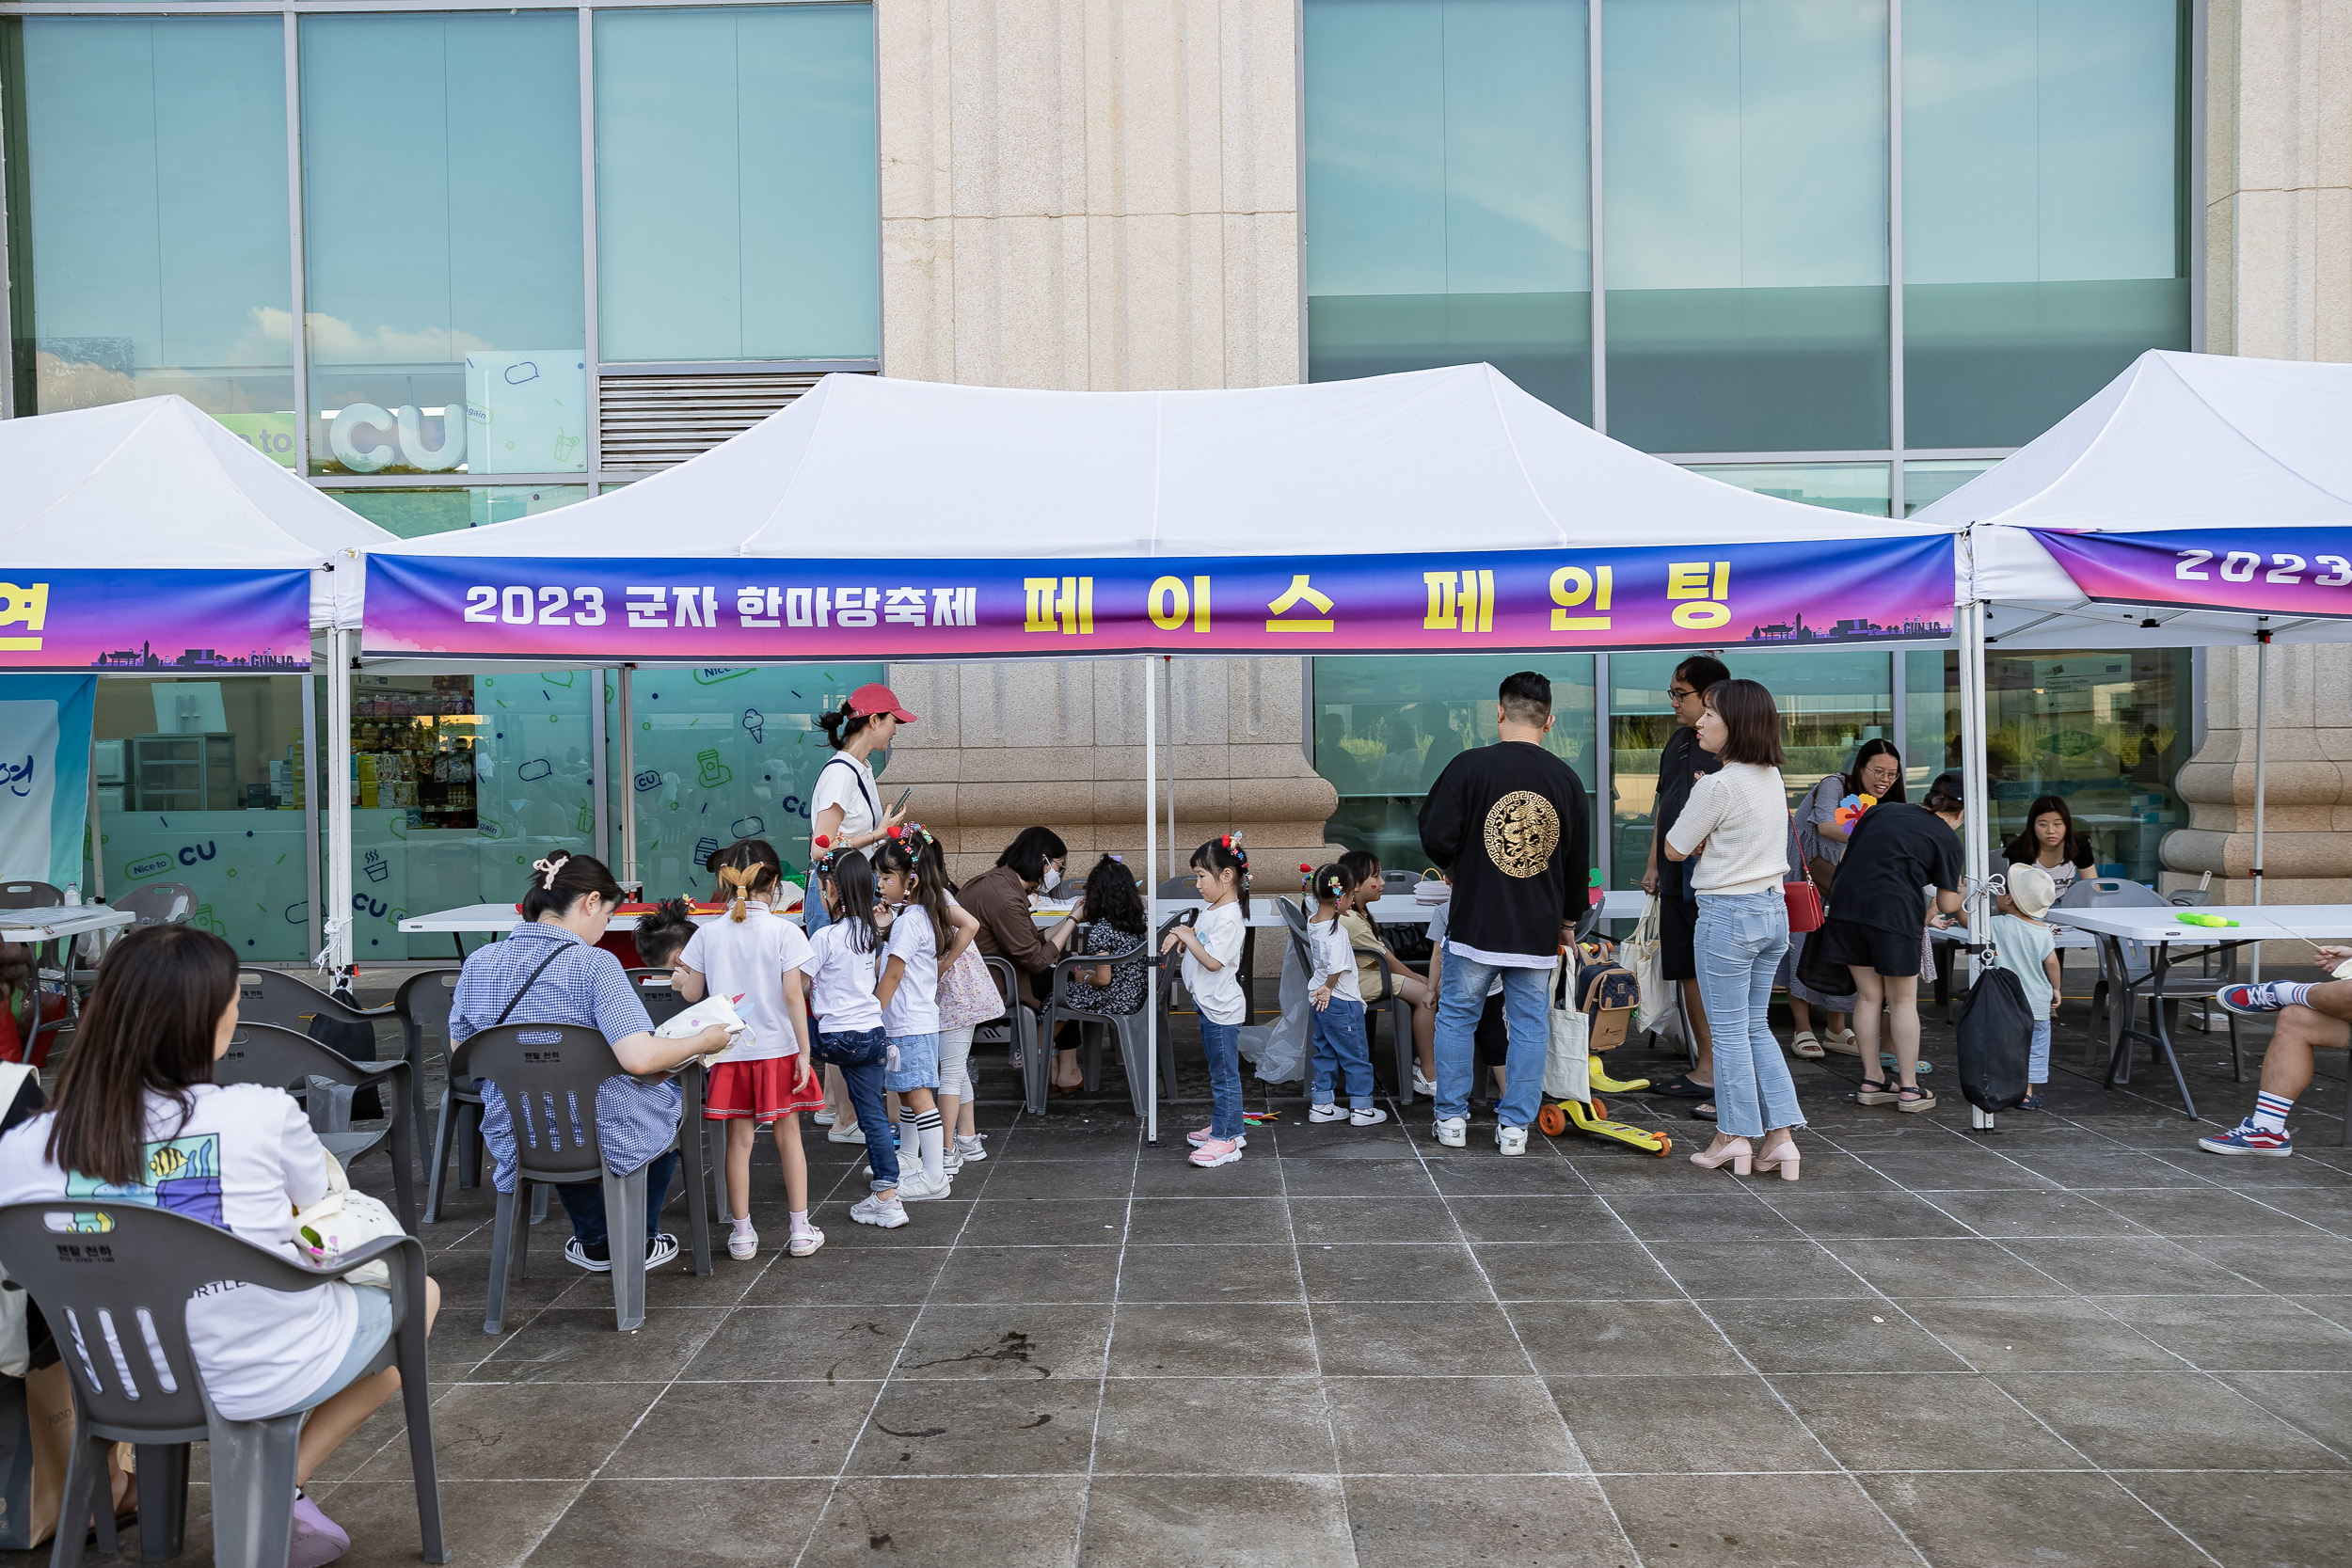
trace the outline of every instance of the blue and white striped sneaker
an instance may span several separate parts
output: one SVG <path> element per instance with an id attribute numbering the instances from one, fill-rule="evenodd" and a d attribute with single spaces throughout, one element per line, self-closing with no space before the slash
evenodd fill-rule
<path id="1" fill-rule="evenodd" d="M 2249 1117 L 2236 1128 L 2225 1132 L 2199 1139 L 2199 1148 L 2217 1154 L 2252 1154 L 2284 1158 L 2292 1154 L 2292 1134 L 2286 1132 L 2273 1132 L 2256 1127 Z"/>

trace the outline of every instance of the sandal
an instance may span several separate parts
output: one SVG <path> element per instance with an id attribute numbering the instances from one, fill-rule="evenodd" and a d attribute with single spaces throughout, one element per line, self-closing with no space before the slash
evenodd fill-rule
<path id="1" fill-rule="evenodd" d="M 1652 1081 L 1646 1092 L 1676 1098 L 1707 1101 L 1713 1099 L 1715 1091 L 1714 1085 L 1695 1085 L 1685 1072 L 1670 1078 Z"/>
<path id="2" fill-rule="evenodd" d="M 1897 1085 L 1891 1082 L 1865 1078 L 1860 1080 L 1856 1089 L 1849 1098 L 1859 1103 L 1872 1105 L 1899 1101 L 1900 1093 Z"/>
<path id="3" fill-rule="evenodd" d="M 1809 1029 L 1798 1033 L 1791 1041 L 1790 1050 L 1793 1055 L 1805 1059 L 1819 1059 L 1825 1055 L 1824 1049 L 1817 1036 Z"/>
<path id="4" fill-rule="evenodd" d="M 1837 1053 L 1858 1056 L 1862 1054 L 1854 1031 L 1850 1028 L 1842 1031 L 1833 1031 L 1821 1037 L 1827 1051 Z"/>
<path id="5" fill-rule="evenodd" d="M 1932 1108 L 1937 1102 L 1937 1098 L 1932 1091 L 1917 1085 L 1900 1086 L 1897 1092 L 1897 1110 L 1907 1113 L 1923 1112 Z"/>
<path id="6" fill-rule="evenodd" d="M 1712 1122 L 1717 1119 L 1716 1106 L 1711 1102 L 1704 1102 L 1692 1107 L 1689 1114 L 1692 1118 Z"/>

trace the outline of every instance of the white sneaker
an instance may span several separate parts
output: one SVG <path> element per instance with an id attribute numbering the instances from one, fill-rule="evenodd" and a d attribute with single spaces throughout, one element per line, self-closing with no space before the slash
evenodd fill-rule
<path id="1" fill-rule="evenodd" d="M 1348 1118 L 1353 1126 L 1361 1126 L 1375 1125 L 1387 1121 L 1387 1117 L 1384 1109 L 1375 1106 L 1352 1109 Z"/>
<path id="2" fill-rule="evenodd" d="M 1422 1097 L 1434 1099 L 1438 1093 L 1437 1085 L 1423 1075 L 1416 1063 L 1412 1070 L 1412 1084 L 1414 1093 Z"/>
<path id="3" fill-rule="evenodd" d="M 1185 1134 L 1187 1143 L 1196 1148 L 1203 1146 L 1216 1140 L 1212 1127 L 1204 1127 Z M 1247 1147 L 1248 1135 L 1246 1131 L 1237 1135 L 1233 1141 L 1237 1147 Z"/>
<path id="4" fill-rule="evenodd" d="M 1311 1106 L 1307 1114 L 1307 1120 L 1313 1123 L 1327 1123 L 1345 1119 L 1348 1113 L 1333 1103 Z"/>
<path id="5" fill-rule="evenodd" d="M 733 1227 L 728 1243 L 729 1256 L 738 1261 L 750 1261 L 755 1258 L 758 1250 L 758 1236 L 755 1227 L 747 1221 Z"/>
<path id="6" fill-rule="evenodd" d="M 956 1152 L 960 1160 L 967 1164 L 985 1161 L 988 1157 L 983 1146 L 983 1134 L 959 1135 L 955 1139 Z"/>
<path id="7" fill-rule="evenodd" d="M 811 1114 L 811 1118 L 815 1125 L 825 1127 L 832 1127 L 836 1119 L 831 1110 L 820 1110 Z"/>
<path id="8" fill-rule="evenodd" d="M 943 1172 L 951 1179 L 960 1173 L 963 1163 L 960 1154 L 951 1149 L 943 1151 Z"/>
<path id="9" fill-rule="evenodd" d="M 1435 1134 L 1439 1145 L 1450 1148 L 1462 1148 L 1466 1146 L 1467 1119 L 1463 1117 L 1438 1118 L 1434 1124 Z"/>
<path id="10" fill-rule="evenodd" d="M 850 1215 L 855 1222 L 887 1229 L 902 1227 L 910 1222 L 902 1203 L 897 1197 L 885 1203 L 870 1193 L 866 1197 L 852 1205 Z"/>
<path id="11" fill-rule="evenodd" d="M 951 1196 L 952 1181 L 944 1177 L 934 1185 L 919 1168 L 903 1173 L 897 1192 L 900 1203 L 943 1199 Z"/>
<path id="12" fill-rule="evenodd" d="M 787 1245 L 788 1255 L 799 1258 L 809 1256 L 824 1244 L 825 1237 L 823 1232 L 812 1226 L 808 1229 L 792 1233 Z"/>
<path id="13" fill-rule="evenodd" d="M 1496 1141 L 1500 1153 L 1506 1156 L 1522 1156 L 1527 1152 L 1528 1133 L 1527 1129 L 1502 1123 L 1497 1123 Z"/>
<path id="14" fill-rule="evenodd" d="M 828 1128 L 827 1135 L 828 1141 L 835 1143 L 864 1143 L 866 1139 L 860 1126 L 853 1121 L 846 1124 L 836 1123 Z"/>

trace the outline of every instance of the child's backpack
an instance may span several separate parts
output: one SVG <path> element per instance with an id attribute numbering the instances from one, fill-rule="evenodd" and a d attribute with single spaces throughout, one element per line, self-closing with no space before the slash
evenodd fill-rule
<path id="1" fill-rule="evenodd" d="M 1633 974 L 1618 962 L 1606 943 L 1592 943 L 1577 949 L 1576 992 L 1579 1007 L 1590 1021 L 1589 1052 L 1598 1055 L 1624 1043 L 1631 1028 L 1633 1014 L 1640 1002 L 1640 983 Z"/>
<path id="2" fill-rule="evenodd" d="M 1957 1027 L 1957 1053 L 1962 1094 L 1972 1105 L 1988 1114 L 2012 1109 L 2024 1101 L 2028 1091 L 2027 1070 L 2035 1019 L 2019 976 L 2004 968 L 1981 969 L 1969 992 Z"/>

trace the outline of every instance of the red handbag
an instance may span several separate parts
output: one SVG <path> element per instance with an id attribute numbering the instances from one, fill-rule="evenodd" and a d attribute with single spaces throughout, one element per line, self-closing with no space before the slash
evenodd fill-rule
<path id="1" fill-rule="evenodd" d="M 1825 921 L 1825 911 L 1820 891 L 1805 869 L 1791 817 L 1787 862 L 1796 874 L 1785 879 L 1783 885 L 1788 929 L 1791 934 L 1805 934 L 1819 929 Z"/>

